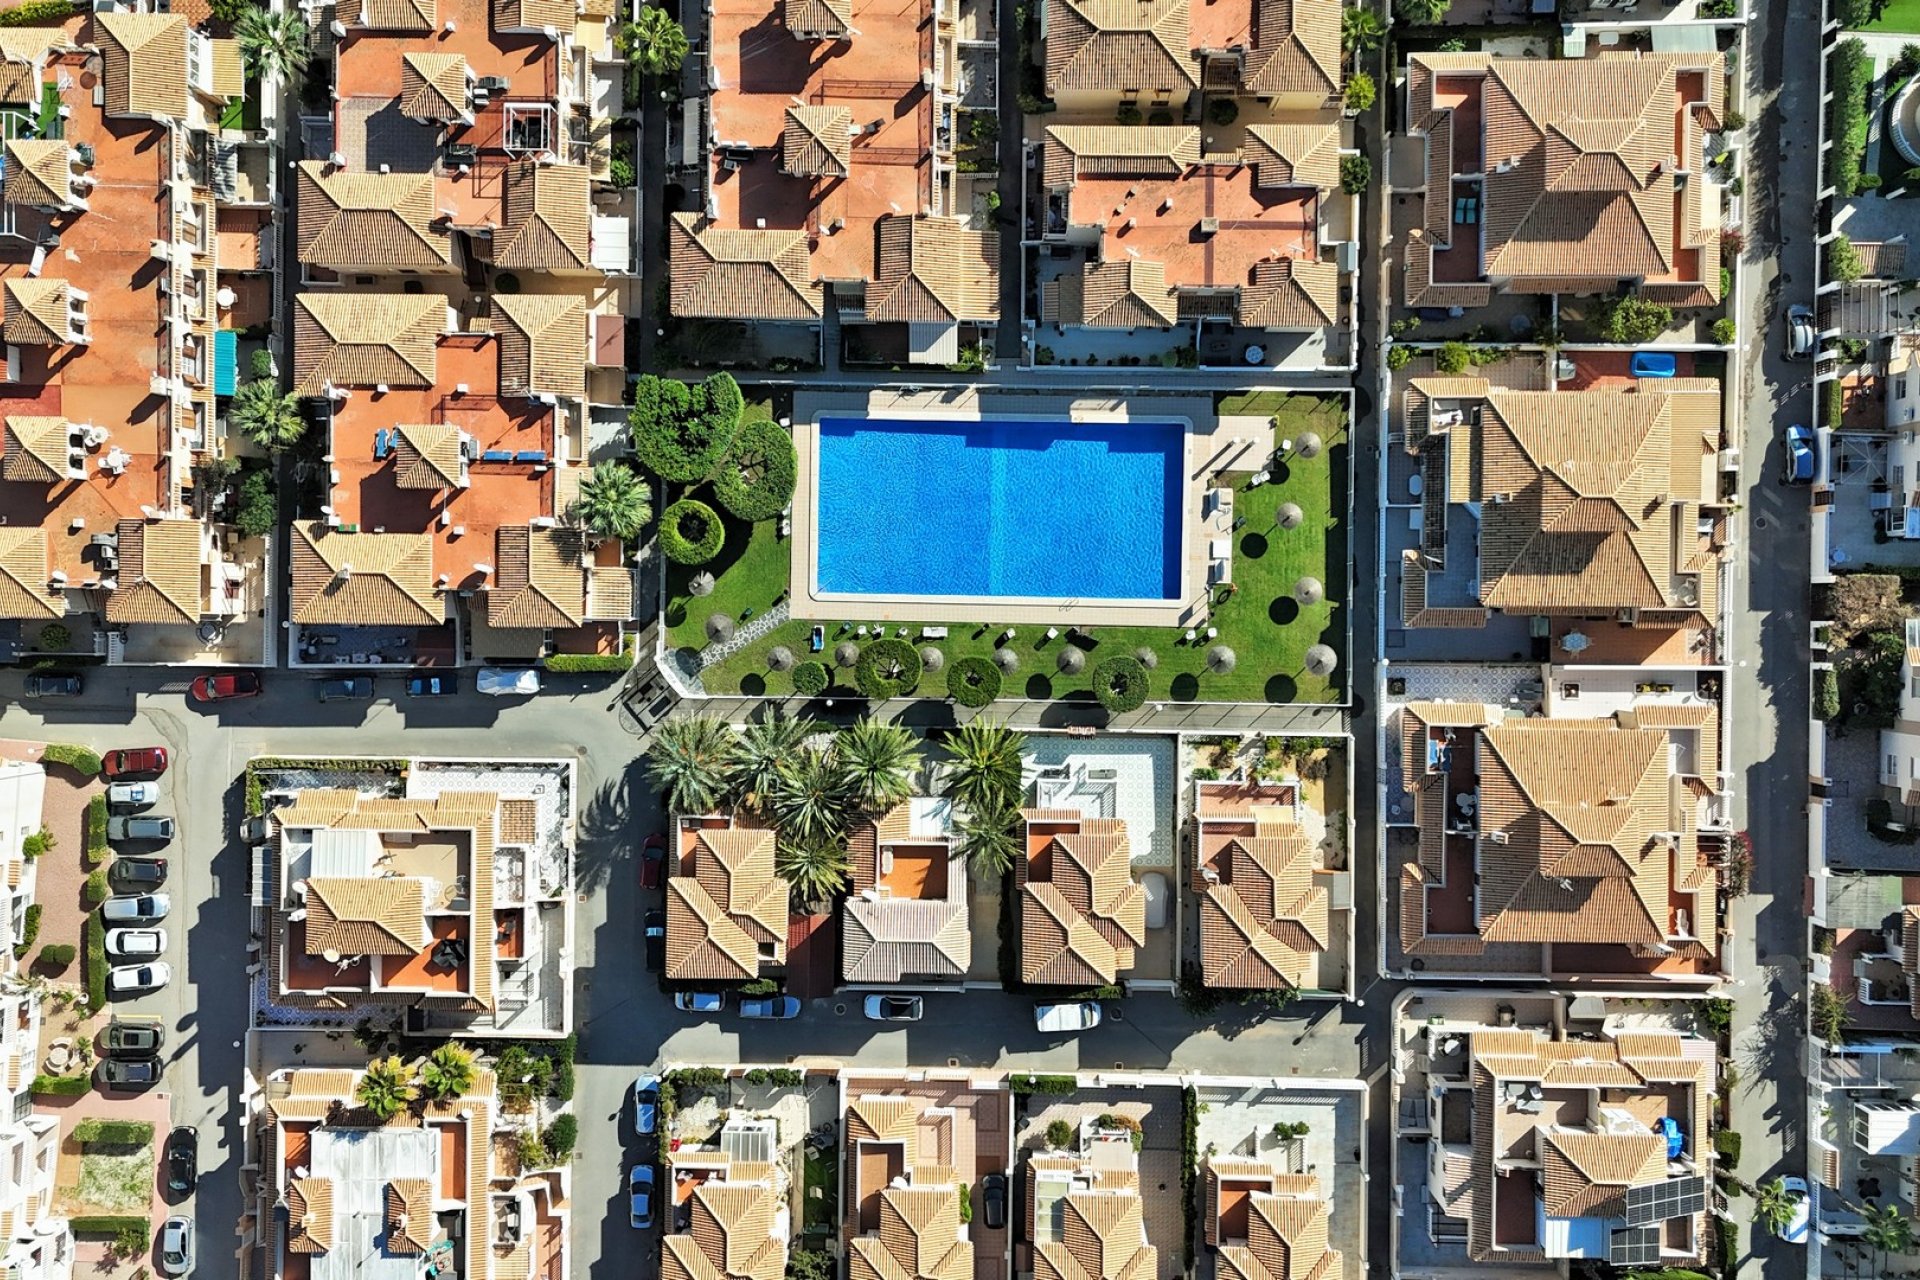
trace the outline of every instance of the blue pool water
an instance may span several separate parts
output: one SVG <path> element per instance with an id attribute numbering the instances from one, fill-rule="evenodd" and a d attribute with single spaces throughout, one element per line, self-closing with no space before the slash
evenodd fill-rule
<path id="1" fill-rule="evenodd" d="M 1179 597 L 1181 476 L 1184 425 L 1169 422 L 943 421 L 824 418 L 819 423 L 817 592 L 850 594 L 1170 600 Z"/>

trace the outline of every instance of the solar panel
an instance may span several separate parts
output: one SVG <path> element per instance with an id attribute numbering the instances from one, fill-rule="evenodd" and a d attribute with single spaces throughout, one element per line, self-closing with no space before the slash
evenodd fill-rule
<path id="1" fill-rule="evenodd" d="M 1629 1227 L 1640 1227 L 1702 1212 L 1705 1207 L 1706 1185 L 1704 1177 L 1672 1178 L 1653 1185 L 1630 1188 L 1626 1194 L 1626 1219 Z"/>
<path id="2" fill-rule="evenodd" d="M 1643 1266 L 1657 1264 L 1660 1260 L 1660 1229 L 1656 1227 L 1632 1227 L 1611 1230 L 1608 1260 L 1613 1266 Z"/>

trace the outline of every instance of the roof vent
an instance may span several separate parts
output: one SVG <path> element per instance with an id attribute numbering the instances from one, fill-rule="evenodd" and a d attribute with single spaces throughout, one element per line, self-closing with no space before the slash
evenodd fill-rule
<path id="1" fill-rule="evenodd" d="M 1214 235 L 1220 230 L 1220 221 L 1218 217 L 1209 216 L 1199 219 L 1199 230 L 1202 235 Z"/>

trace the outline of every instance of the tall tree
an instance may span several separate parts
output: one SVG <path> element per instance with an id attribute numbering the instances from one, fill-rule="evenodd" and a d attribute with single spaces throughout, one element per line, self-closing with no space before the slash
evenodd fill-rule
<path id="1" fill-rule="evenodd" d="M 631 468 L 615 459 L 596 464 L 589 475 L 582 479 L 573 514 L 589 531 L 599 536 L 629 542 L 635 538 L 653 516 L 651 497 L 644 481 Z"/>
<path id="2" fill-rule="evenodd" d="M 874 812 L 889 809 L 907 799 L 912 793 L 912 776 L 920 761 L 918 743 L 912 732 L 900 725 L 863 718 L 837 736 L 836 747 L 850 798 L 863 809 Z"/>
<path id="3" fill-rule="evenodd" d="M 1863 1237 L 1867 1244 L 1882 1254 L 1881 1274 L 1885 1273 L 1886 1255 L 1907 1253 L 1914 1245 L 1913 1223 L 1906 1210 L 1897 1202 L 1890 1202 L 1879 1206 L 1868 1206 L 1864 1212 L 1865 1224 Z"/>
<path id="4" fill-rule="evenodd" d="M 383 1058 L 377 1058 L 368 1062 L 355 1089 L 356 1101 L 379 1121 L 384 1122 L 391 1119 L 416 1099 L 418 1094 L 408 1067 L 397 1054 Z"/>
<path id="5" fill-rule="evenodd" d="M 727 785 L 735 798 L 755 810 L 764 812 L 768 808 L 790 761 L 798 754 L 807 739 L 822 731 L 820 722 L 806 717 L 789 717 L 774 711 L 761 721 L 748 723 L 741 729 L 727 762 Z"/>
<path id="6" fill-rule="evenodd" d="M 942 744 L 948 758 L 944 771 L 948 796 L 965 808 L 1011 807 L 1020 793 L 1022 781 L 1022 755 L 1026 741 L 1023 734 L 999 722 L 982 717 L 973 719 L 947 735 Z"/>
<path id="7" fill-rule="evenodd" d="M 781 842 L 776 849 L 775 862 L 776 873 L 787 882 L 795 898 L 803 904 L 817 904 L 830 900 L 845 884 L 852 867 L 844 843 L 837 838 L 789 841 L 783 829 Z"/>
<path id="8" fill-rule="evenodd" d="M 1450 8 L 1451 0 L 1395 0 L 1395 10 L 1401 17 L 1414 24 L 1432 25 L 1441 22 Z"/>
<path id="9" fill-rule="evenodd" d="M 726 785 L 727 763 L 736 739 L 732 728 L 717 718 L 701 716 L 667 720 L 660 728 L 647 755 L 647 768 L 671 812 L 678 814 L 703 814 L 712 812 L 721 800 Z"/>
<path id="10" fill-rule="evenodd" d="M 1364 54 L 1378 48 L 1385 38 L 1385 25 L 1379 14 L 1369 7 L 1348 7 L 1343 10 L 1341 22 L 1342 47 L 1351 54 Z"/>
<path id="11" fill-rule="evenodd" d="M 1788 1191 L 1781 1177 L 1776 1177 L 1753 1188 L 1755 1202 L 1755 1216 L 1771 1233 L 1779 1234 L 1793 1218 L 1800 1194 Z"/>
<path id="12" fill-rule="evenodd" d="M 1003 877 L 1020 854 L 1020 845 L 1014 830 L 1019 815 L 1012 807 L 1001 805 L 971 806 L 958 823 L 960 849 L 970 865 L 989 878 Z"/>
<path id="13" fill-rule="evenodd" d="M 792 756 L 789 766 L 781 773 L 773 793 L 772 809 L 783 839 L 799 849 L 838 843 L 843 839 L 848 797 L 845 774 L 834 752 L 806 746 Z"/>
<path id="14" fill-rule="evenodd" d="M 283 394 L 272 379 L 258 379 L 242 384 L 230 402 L 229 422 L 260 447 L 276 450 L 292 445 L 303 435 L 306 425 L 295 396 L 289 393 Z"/>
<path id="15" fill-rule="evenodd" d="M 457 1044 L 447 1043 L 436 1048 L 427 1057 L 421 1069 L 422 1092 L 429 1098 L 439 1101 L 448 1101 L 465 1095 L 472 1087 L 475 1074 L 475 1056 L 473 1051 Z"/>
<path id="16" fill-rule="evenodd" d="M 310 30 L 299 6 L 290 6 L 278 13 L 263 7 L 251 7 L 241 14 L 233 29 L 245 68 L 249 74 L 262 79 L 277 75 L 291 83 L 298 79 L 308 62 L 310 51 Z"/>
<path id="17" fill-rule="evenodd" d="M 621 30 L 619 41 L 634 64 L 647 75 L 662 76 L 679 72 L 690 51 L 690 43 L 684 29 L 661 8 L 650 5 L 640 9 L 634 22 L 626 24 Z"/>

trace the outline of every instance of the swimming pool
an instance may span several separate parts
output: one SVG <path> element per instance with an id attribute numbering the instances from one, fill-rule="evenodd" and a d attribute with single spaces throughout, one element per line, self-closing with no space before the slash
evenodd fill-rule
<path id="1" fill-rule="evenodd" d="M 1164 601 L 1180 597 L 1181 485 L 1185 423 L 1140 421 L 1077 423 L 1061 420 L 902 420 L 822 416 L 817 429 L 815 592 L 821 594 Z"/>

